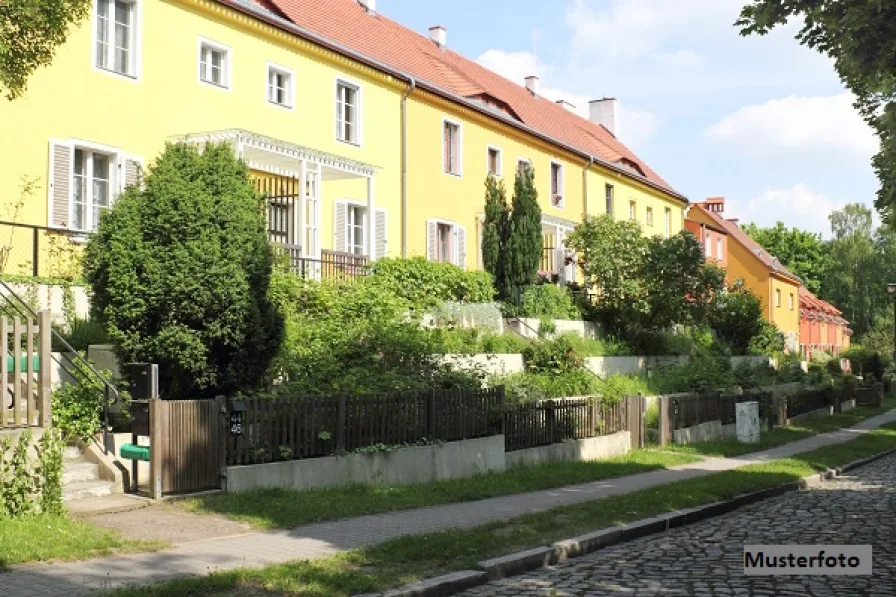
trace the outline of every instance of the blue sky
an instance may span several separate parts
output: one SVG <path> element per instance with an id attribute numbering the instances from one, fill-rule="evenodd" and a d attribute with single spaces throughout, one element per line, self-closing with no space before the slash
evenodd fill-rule
<path id="1" fill-rule="evenodd" d="M 849 202 L 872 203 L 878 186 L 869 162 L 879 143 L 851 106 L 852 99 L 840 82 L 829 59 L 799 45 L 793 37 L 799 26 L 795 23 L 766 37 L 741 38 L 732 24 L 746 0 L 378 0 L 378 11 L 424 35 L 432 24 L 447 28 L 449 47 L 522 84 L 525 75 L 540 75 L 542 95 L 552 99 L 567 99 L 586 112 L 588 100 L 611 95 L 619 100 L 618 136 L 677 189 L 695 202 L 712 195 L 727 198 L 726 216 L 771 226 L 777 221 L 829 235 L 827 214 Z"/>

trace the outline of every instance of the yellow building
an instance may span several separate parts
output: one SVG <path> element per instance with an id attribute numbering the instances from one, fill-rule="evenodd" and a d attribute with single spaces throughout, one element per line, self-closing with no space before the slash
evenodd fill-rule
<path id="1" fill-rule="evenodd" d="M 726 276 L 729 283 L 741 279 L 761 300 L 765 319 L 779 328 L 786 338 L 788 351 L 795 352 L 800 349 L 800 294 L 801 280 L 789 271 L 772 255 L 767 252 L 743 231 L 735 220 L 724 219 L 724 198 L 714 198 L 705 202 L 692 204 L 686 218 L 698 224 L 705 224 L 724 231 L 727 235 Z"/>
<path id="2" fill-rule="evenodd" d="M 422 255 L 472 268 L 479 265 L 479 232 L 487 173 L 504 178 L 510 195 L 517 167 L 534 167 L 547 244 L 544 268 L 561 272 L 564 235 L 586 214 L 612 213 L 615 217 L 638 219 L 647 234 L 676 234 L 682 227 L 687 201 L 615 137 L 615 99 L 592 101 L 589 120 L 540 95 L 536 77 L 514 84 L 450 50 L 443 27 L 421 36 L 377 13 L 374 0 L 94 0 L 90 18 L 74 29 L 49 66 L 33 74 L 25 97 L 0 104 L 2 128 L 0 198 L 6 212 L 0 218 L 36 228 L 0 226 L 0 237 L 13 239 L 1 265 L 3 273 L 19 273 L 24 268 L 46 276 L 53 263 L 47 237 L 58 233 L 83 238 L 126 185 L 135 183 L 167 141 L 226 142 L 248 163 L 269 199 L 268 221 L 272 239 L 312 268 L 347 267 L 369 258 Z M 41 187 L 16 210 L 24 177 Z"/>

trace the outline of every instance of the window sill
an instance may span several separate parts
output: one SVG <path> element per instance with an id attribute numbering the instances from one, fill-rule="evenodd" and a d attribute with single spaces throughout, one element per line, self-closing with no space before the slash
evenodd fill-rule
<path id="1" fill-rule="evenodd" d="M 284 104 L 268 100 L 268 104 L 274 107 L 290 111 L 293 111 L 295 106 L 291 104 Z"/>
<path id="2" fill-rule="evenodd" d="M 461 178 L 463 177 L 462 173 L 458 173 L 446 171 L 443 170 L 443 174 L 457 178 Z"/>
<path id="3" fill-rule="evenodd" d="M 136 83 L 139 82 L 139 76 L 135 74 L 126 73 L 103 67 L 94 65 L 94 70 L 103 74 Z"/>
<path id="4" fill-rule="evenodd" d="M 227 85 L 221 84 L 216 83 L 202 79 L 198 81 L 203 85 L 224 91 L 231 91 L 231 87 Z"/>
<path id="5" fill-rule="evenodd" d="M 348 140 L 340 138 L 337 137 L 337 141 L 344 144 L 360 148 L 361 146 L 360 142 Z"/>

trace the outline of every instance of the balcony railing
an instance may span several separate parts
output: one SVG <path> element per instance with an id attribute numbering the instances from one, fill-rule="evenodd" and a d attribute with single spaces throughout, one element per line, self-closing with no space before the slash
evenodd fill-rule
<path id="1" fill-rule="evenodd" d="M 279 243 L 273 243 L 272 245 L 279 262 L 291 272 L 301 278 L 315 280 L 350 280 L 366 276 L 370 273 L 370 261 L 367 257 L 350 253 L 327 250 L 322 250 L 320 259 L 301 257 L 301 248 L 296 245 L 290 245 Z"/>

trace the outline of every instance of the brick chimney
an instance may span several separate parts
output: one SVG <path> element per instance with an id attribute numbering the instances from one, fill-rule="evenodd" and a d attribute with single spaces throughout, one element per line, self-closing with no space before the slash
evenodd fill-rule
<path id="1" fill-rule="evenodd" d="M 703 204 L 708 211 L 721 215 L 724 213 L 725 201 L 725 197 L 709 197 Z"/>

